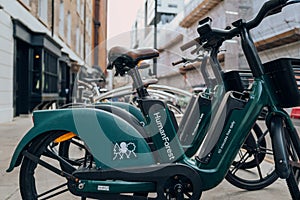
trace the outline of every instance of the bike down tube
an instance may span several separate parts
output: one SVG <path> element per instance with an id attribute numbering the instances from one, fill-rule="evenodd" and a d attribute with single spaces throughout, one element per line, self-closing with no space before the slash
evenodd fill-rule
<path id="1" fill-rule="evenodd" d="M 263 85 L 262 80 L 256 80 L 253 84 L 252 91 L 249 95 L 249 99 L 246 100 L 244 108 L 240 109 L 233 109 L 227 117 L 224 126 L 216 144 L 210 153 L 210 159 L 206 162 L 197 162 L 185 157 L 182 161 L 187 164 L 192 165 L 198 172 L 202 180 L 206 180 L 202 190 L 208 190 L 218 185 L 222 181 L 226 174 L 227 170 L 230 166 L 240 148 L 247 137 L 250 130 L 257 119 L 263 107 L 267 105 L 268 99 L 262 85 Z M 212 133 L 209 137 L 213 137 Z"/>

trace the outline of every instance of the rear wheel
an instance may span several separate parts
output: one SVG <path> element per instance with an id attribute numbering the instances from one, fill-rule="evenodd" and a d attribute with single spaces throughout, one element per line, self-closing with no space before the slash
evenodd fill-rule
<path id="1" fill-rule="evenodd" d="M 268 131 L 262 132 L 262 131 L 258 124 L 255 124 L 252 129 L 250 134 L 240 150 L 236 158 L 232 164 L 225 178 L 229 182 L 235 186 L 242 189 L 251 190 L 258 190 L 268 186 L 277 180 L 278 176 L 277 176 L 273 162 L 273 152 L 270 144 L 268 144 L 268 138 L 269 136 Z"/>
<path id="2" fill-rule="evenodd" d="M 26 200 L 39 199 L 79 199 L 70 193 L 67 186 L 68 178 L 71 178 L 70 172 L 76 168 L 66 160 L 63 160 L 58 154 L 58 148 L 59 144 L 54 141 L 65 132 L 57 132 L 52 132 L 37 138 L 32 142 L 27 150 L 23 152 L 24 158 L 21 166 L 19 179 L 20 183 L 20 190 L 22 198 Z M 68 165 L 68 171 L 61 170 L 61 163 L 63 162 L 66 169 Z"/>

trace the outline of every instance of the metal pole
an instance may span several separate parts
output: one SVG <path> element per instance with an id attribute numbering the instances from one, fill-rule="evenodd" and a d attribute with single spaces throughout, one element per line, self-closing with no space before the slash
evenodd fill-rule
<path id="1" fill-rule="evenodd" d="M 155 1 L 154 14 L 154 48 L 157 49 L 157 0 L 153 0 Z M 153 61 L 153 73 L 154 77 L 157 77 L 157 58 L 154 58 Z"/>
<path id="2" fill-rule="evenodd" d="M 94 61 L 93 65 L 95 65 L 99 66 L 99 34 L 99 30 L 101 25 L 100 20 L 99 12 L 100 8 L 100 0 L 95 0 L 94 17 L 93 23 L 94 25 L 94 42 L 93 46 L 94 50 Z"/>
<path id="3" fill-rule="evenodd" d="M 54 18 L 55 12 L 54 11 L 55 7 L 54 9 L 55 4 L 54 0 L 52 0 L 51 4 L 52 8 L 51 13 L 52 17 L 51 15 L 51 36 L 54 36 L 54 31 L 55 21 L 54 23 L 55 16 Z"/>
<path id="4" fill-rule="evenodd" d="M 85 62 L 86 56 L 86 44 L 85 46 L 86 40 L 86 5 L 87 7 L 86 2 L 86 0 L 84 0 L 84 24 L 83 39 L 83 47 L 80 48 L 83 48 L 83 58 Z"/>

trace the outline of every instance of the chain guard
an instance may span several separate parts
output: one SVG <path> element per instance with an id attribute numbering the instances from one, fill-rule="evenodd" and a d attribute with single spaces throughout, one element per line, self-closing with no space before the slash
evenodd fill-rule
<path id="1" fill-rule="evenodd" d="M 73 174 L 77 179 L 77 181 L 69 181 L 69 190 L 76 195 L 85 197 L 105 199 L 110 200 L 120 199 L 124 200 L 129 199 L 151 200 L 149 199 L 158 200 L 199 200 L 202 194 L 202 182 L 199 175 L 196 170 L 187 165 L 171 163 L 173 164 L 162 164 L 139 168 L 128 168 L 121 170 L 115 170 L 111 169 L 107 170 L 85 169 L 76 170 Z M 155 183 L 157 196 L 155 197 L 148 197 L 137 195 L 138 194 L 127 195 L 116 193 L 105 193 L 101 192 L 93 193 L 88 193 L 77 190 L 80 180 L 95 180 L 99 181 L 108 180 L 119 180 L 131 182 L 151 182 Z M 189 194 L 186 199 L 183 195 L 188 193 Z"/>

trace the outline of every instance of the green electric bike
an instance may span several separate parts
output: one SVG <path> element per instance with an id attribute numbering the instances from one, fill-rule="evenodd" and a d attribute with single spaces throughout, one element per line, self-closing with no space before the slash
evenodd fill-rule
<path id="1" fill-rule="evenodd" d="M 265 16 L 279 12 L 282 7 L 300 1 L 270 0 L 264 4 L 262 8 L 254 19 L 248 22 L 240 20 L 233 23 L 234 28 L 228 30 L 212 29 L 208 18 L 199 23 L 198 32 L 201 36 L 194 40 L 211 53 L 212 66 L 220 71 L 215 52 L 211 51 L 219 48 L 224 41 L 237 36 L 241 36 L 242 46 L 254 78 L 254 82 L 249 90 L 242 92 L 230 91 L 225 93 L 223 99 L 216 108 L 206 135 L 200 145 L 199 150 L 193 158 L 186 156 L 177 135 L 176 129 L 167 106 L 163 102 L 149 98 L 144 87 L 139 85 L 136 91 L 146 98 L 139 99 L 143 111 L 146 115 L 146 123 L 145 127 L 138 124 L 129 123 L 124 119 L 112 113 L 97 109 L 85 108 L 33 112 L 34 126 L 23 138 L 17 147 L 7 172 L 21 164 L 20 177 L 20 190 L 23 199 L 37 199 L 48 198 L 68 191 L 76 197 L 103 199 L 190 199 L 199 200 L 203 191 L 208 190 L 216 186 L 222 181 L 241 147 L 264 107 L 268 108 L 266 123 L 270 132 L 276 172 L 279 177 L 286 179 L 293 199 L 299 199 L 299 167 L 300 145 L 299 137 L 288 115 L 283 108 L 296 106 L 300 104 L 300 97 L 294 75 L 293 69 L 300 65 L 298 59 L 282 58 L 262 65 L 250 35 L 249 31 L 257 26 Z M 116 47 L 109 55 L 110 64 L 120 74 L 129 73 L 137 65 L 140 60 L 150 59 L 158 56 L 158 51 L 151 49 L 130 50 Z M 83 142 L 84 148 L 88 149 L 81 166 L 77 168 L 59 155 L 58 150 L 60 142 L 75 135 Z M 285 96 L 293 96 L 288 101 Z"/>

